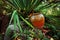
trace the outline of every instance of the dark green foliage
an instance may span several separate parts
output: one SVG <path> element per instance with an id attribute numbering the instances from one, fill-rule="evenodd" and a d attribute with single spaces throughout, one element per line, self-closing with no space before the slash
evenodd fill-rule
<path id="1" fill-rule="evenodd" d="M 20 39 L 25 38 L 27 39 L 25 40 L 30 40 L 35 37 L 35 38 L 39 38 L 43 40 L 49 40 L 49 38 L 45 37 L 46 35 L 47 37 L 47 35 L 50 36 L 56 40 L 59 40 L 60 36 L 60 31 L 57 32 L 57 30 L 60 30 L 60 1 L 50 0 L 52 1 L 48 0 L 50 1 L 44 0 L 8 0 L 4 1 L 6 2 L 8 6 L 11 6 L 6 8 L 7 7 L 3 7 L 7 10 L 10 10 L 11 15 L 12 13 L 11 19 L 9 25 L 13 23 L 14 25 L 14 30 L 17 30 L 16 29 L 16 25 L 19 29 L 19 31 L 17 35 L 16 31 L 14 31 L 14 35 L 12 35 L 12 39 L 13 38 L 17 36 L 20 36 L 22 38 Z M 45 18 L 45 23 L 44 28 L 46 28 L 50 30 L 51 31 L 48 31 L 45 35 L 45 36 L 44 36 L 43 32 L 41 32 L 43 31 L 35 28 L 34 28 L 32 24 L 31 24 L 29 19 L 28 16 L 30 13 L 31 12 L 33 11 L 36 12 L 40 12 L 44 14 Z M 7 28 L 9 30 L 6 31 L 6 35 L 8 35 L 9 37 L 10 33 L 8 32 L 12 32 Z M 24 23 L 24 25 L 28 25 L 26 27 L 24 26 L 22 26 L 21 21 L 25 22 Z M 28 18 L 28 20 L 25 19 Z M 11 7 L 12 5 L 12 9 Z M 13 14 L 12 12 L 13 10 Z M 0 2 L 0 4 L 1 4 L 1 3 Z M 13 21 L 13 22 L 12 23 L 12 21 Z"/>

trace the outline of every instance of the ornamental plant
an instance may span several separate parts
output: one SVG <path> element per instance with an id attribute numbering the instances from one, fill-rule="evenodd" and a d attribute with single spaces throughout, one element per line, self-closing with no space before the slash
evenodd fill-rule
<path id="1" fill-rule="evenodd" d="M 46 15 L 47 14 L 47 9 L 53 8 L 56 7 L 57 5 L 59 5 L 59 2 L 57 1 L 56 3 L 55 1 L 49 1 L 49 2 L 48 1 L 43 1 L 43 0 L 7 0 L 5 2 L 11 6 L 12 6 L 13 10 L 11 10 L 11 19 L 10 19 L 9 25 L 6 31 L 6 33 L 5 33 L 5 38 L 3 38 L 7 40 L 8 38 L 7 37 L 9 37 L 10 38 L 10 40 L 14 39 L 13 40 L 16 40 L 17 39 L 18 40 L 18 39 L 21 39 L 21 40 L 44 40 L 44 39 L 49 40 L 49 38 L 51 38 L 53 36 L 55 37 L 55 35 L 52 34 L 50 35 L 49 33 L 51 32 L 52 33 L 52 32 L 55 33 L 56 32 L 56 28 L 53 25 L 48 24 L 48 22 L 47 23 L 45 23 L 45 20 L 47 20 L 49 18 L 49 20 L 52 20 L 52 18 L 51 17 L 49 17 Z M 13 33 L 11 37 L 11 30 L 13 30 Z M 48 25 L 48 27 L 44 27 Z M 49 35 L 47 35 L 48 33 Z M 44 24 L 46 24 L 44 25 Z M 14 25 L 12 26 L 12 25 Z M 16 29 L 18 29 L 16 30 Z M 58 3 L 57 3 L 58 2 Z M 49 12 L 48 12 L 49 13 Z M 45 14 L 46 13 L 46 14 Z M 10 27 L 11 27 L 11 28 Z M 17 31 L 18 30 L 18 31 Z M 38 36 L 37 35 L 38 35 Z"/>

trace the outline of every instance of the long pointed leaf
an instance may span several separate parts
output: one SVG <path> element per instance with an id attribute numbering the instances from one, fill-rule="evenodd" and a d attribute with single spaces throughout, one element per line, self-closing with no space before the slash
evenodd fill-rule
<path id="1" fill-rule="evenodd" d="M 17 7 L 11 0 L 7 0 L 7 3 L 13 7 L 15 9 L 17 9 Z"/>
<path id="2" fill-rule="evenodd" d="M 12 14 L 9 24 L 11 24 L 11 23 L 16 12 L 16 9 Z"/>
<path id="3" fill-rule="evenodd" d="M 19 0 L 19 2 L 21 6 L 21 7 L 24 11 L 24 6 L 25 8 L 23 1 L 24 0 Z"/>
<path id="4" fill-rule="evenodd" d="M 13 19 L 14 19 L 14 33 L 16 33 L 16 26 L 17 26 L 16 14 L 15 14 Z M 16 12 L 15 12 L 16 13 Z"/>
<path id="5" fill-rule="evenodd" d="M 15 0 L 13 0 L 14 4 L 18 7 L 16 8 L 19 8 L 18 2 Z"/>
<path id="6" fill-rule="evenodd" d="M 31 25 L 33 24 L 31 24 L 20 15 L 20 17 L 27 25 L 28 23 L 28 27 L 29 26 L 34 29 L 35 28 Z"/>
<path id="7" fill-rule="evenodd" d="M 20 32 L 22 33 L 23 31 L 21 27 L 21 23 L 20 23 L 18 15 L 16 15 L 17 23 L 18 27 Z"/>

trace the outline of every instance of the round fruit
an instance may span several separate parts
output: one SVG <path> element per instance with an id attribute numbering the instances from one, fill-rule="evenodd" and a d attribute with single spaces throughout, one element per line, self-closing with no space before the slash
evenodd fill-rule
<path id="1" fill-rule="evenodd" d="M 32 24 L 33 24 L 33 26 L 39 29 L 42 29 L 44 25 L 45 20 L 43 14 L 38 13 L 34 13 L 30 15 L 30 19 Z"/>

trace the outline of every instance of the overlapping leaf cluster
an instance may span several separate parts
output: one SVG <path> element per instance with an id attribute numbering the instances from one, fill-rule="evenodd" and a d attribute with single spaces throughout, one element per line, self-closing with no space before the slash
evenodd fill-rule
<path id="1" fill-rule="evenodd" d="M 53 32 L 56 31 L 56 27 L 55 26 L 58 26 L 60 24 L 58 19 L 60 19 L 58 18 L 58 14 L 60 14 L 60 11 L 59 12 L 60 8 L 59 7 L 60 7 L 60 5 L 59 4 L 60 2 L 58 1 L 59 2 L 51 1 L 52 2 L 44 1 L 44 0 L 7 0 L 5 2 L 12 6 L 14 9 L 11 17 L 10 24 L 12 20 L 14 20 L 14 29 L 16 25 L 17 24 L 20 30 L 19 30 L 20 31 L 20 34 L 19 35 L 21 35 L 23 33 L 24 34 L 24 32 L 25 32 L 25 35 L 27 35 L 27 38 L 28 40 L 31 40 L 31 38 L 29 34 L 33 34 L 33 37 L 36 37 L 38 35 L 41 35 L 37 37 L 42 39 L 43 38 L 43 33 L 41 32 L 42 31 L 37 29 L 38 32 L 36 32 L 36 31 L 34 32 L 34 31 L 32 31 L 32 30 L 35 30 L 35 29 L 30 22 L 25 19 L 24 16 L 21 16 L 24 15 L 24 12 L 25 12 L 25 14 L 27 14 L 27 17 L 28 15 L 31 11 L 35 11 L 35 12 L 42 12 L 46 18 L 46 22 L 44 27 L 46 28 L 47 26 L 49 29 L 52 30 Z M 26 29 L 25 31 L 23 31 L 24 29 L 23 30 L 21 24 L 19 21 L 21 21 L 21 20 L 25 22 L 28 25 L 27 28 L 29 28 L 29 27 L 32 28 L 32 30 L 30 30 L 30 33 L 29 30 Z M 56 38 L 58 39 L 59 37 L 57 38 L 57 35 L 59 35 L 59 32 L 53 36 L 56 37 Z M 57 10 L 55 9 L 57 6 L 59 9 Z M 38 34 L 40 32 L 40 34 Z M 47 39 L 46 37 L 45 39 Z M 59 13 L 57 14 L 57 13 Z M 19 18 L 21 18 L 19 19 Z M 55 24 L 55 23 L 57 23 Z M 56 25 L 54 26 L 54 25 Z M 8 34 L 8 32 L 7 33 Z M 60 16 L 59 17 L 60 17 Z M 57 17 L 57 18 L 56 18 Z"/>

